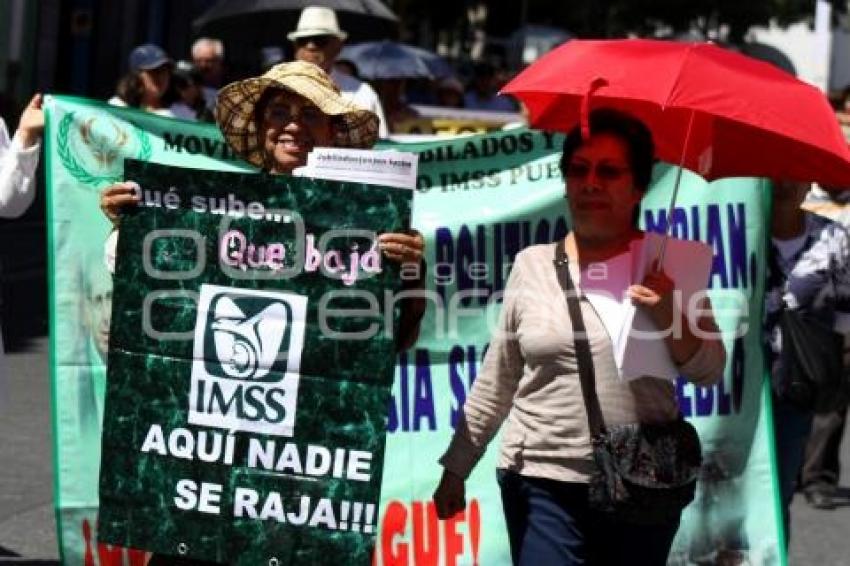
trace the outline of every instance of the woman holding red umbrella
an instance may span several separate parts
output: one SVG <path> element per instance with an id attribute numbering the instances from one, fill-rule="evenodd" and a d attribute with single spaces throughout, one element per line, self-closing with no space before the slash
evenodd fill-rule
<path id="1" fill-rule="evenodd" d="M 651 134 L 643 123 L 625 113 L 604 109 L 591 112 L 585 136 L 578 126 L 566 137 L 561 164 L 574 229 L 563 242 L 530 247 L 517 254 L 507 286 L 499 327 L 491 340 L 482 368 L 464 406 L 464 415 L 441 462 L 445 470 L 434 497 L 439 517 L 448 518 L 465 507 L 464 482 L 505 419 L 498 473 L 514 564 L 665 564 L 679 521 L 679 511 L 664 523 L 649 525 L 633 523 L 590 507 L 588 482 L 594 470 L 581 364 L 590 363 L 594 369 L 595 392 L 605 423 L 669 423 L 680 418 L 673 382 L 651 376 L 627 381 L 619 378 L 611 340 L 602 321 L 581 290 L 579 303 L 591 355 L 583 358 L 579 352 L 579 334 L 552 262 L 557 250 L 565 252 L 569 276 L 579 289 L 597 274 L 625 283 L 622 288 L 639 308 L 645 309 L 658 329 L 668 329 L 677 321 L 684 331 L 664 336 L 669 356 L 681 375 L 700 386 L 715 383 L 722 375 L 726 357 L 709 307 L 693 320 L 673 306 L 674 283 L 662 272 L 651 273 L 639 284 L 631 286 L 628 254 L 632 242 L 643 237 L 635 222 L 638 205 L 650 182 L 654 152 Z"/>

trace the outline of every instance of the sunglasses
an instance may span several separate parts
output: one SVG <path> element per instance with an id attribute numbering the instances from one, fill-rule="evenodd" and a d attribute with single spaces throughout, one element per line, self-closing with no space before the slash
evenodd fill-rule
<path id="1" fill-rule="evenodd" d="M 595 164 L 595 174 L 597 179 L 608 182 L 616 181 L 630 173 L 629 167 L 620 167 L 615 165 L 604 163 Z M 570 162 L 567 167 L 565 175 L 568 180 L 576 180 L 583 181 L 589 177 L 594 166 L 588 163 L 580 162 Z"/>
<path id="2" fill-rule="evenodd" d="M 265 110 L 263 115 L 265 122 L 277 125 L 286 125 L 296 121 L 310 126 L 315 126 L 323 124 L 328 120 L 328 116 L 315 106 L 309 105 L 275 103 L 271 103 Z"/>
<path id="3" fill-rule="evenodd" d="M 324 48 L 333 40 L 337 37 L 330 35 L 318 35 L 316 36 L 300 37 L 295 40 L 296 47 L 303 47 L 309 44 L 309 43 L 313 43 L 317 48 Z"/>

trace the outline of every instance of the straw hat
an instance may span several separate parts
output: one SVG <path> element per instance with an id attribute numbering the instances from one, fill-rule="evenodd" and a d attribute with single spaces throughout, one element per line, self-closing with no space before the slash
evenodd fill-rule
<path id="1" fill-rule="evenodd" d="M 215 111 L 216 121 L 227 142 L 236 153 L 255 166 L 262 168 L 265 164 L 263 147 L 258 134 L 258 126 L 255 120 L 255 106 L 267 88 L 281 88 L 299 95 L 308 100 L 326 115 L 340 118 L 335 125 L 335 138 L 334 143 L 335 147 L 369 148 L 376 142 L 378 130 L 378 117 L 373 112 L 363 109 L 344 99 L 328 75 L 319 67 L 311 63 L 296 61 L 276 65 L 261 76 L 229 84 L 219 91 Z"/>
<path id="2" fill-rule="evenodd" d="M 344 42 L 348 34 L 340 29 L 335 11 L 331 8 L 315 6 L 308 6 L 303 9 L 301 13 L 295 30 L 287 34 L 287 38 L 292 41 L 305 37 L 313 37 L 325 35 L 330 35 L 338 38 Z"/>

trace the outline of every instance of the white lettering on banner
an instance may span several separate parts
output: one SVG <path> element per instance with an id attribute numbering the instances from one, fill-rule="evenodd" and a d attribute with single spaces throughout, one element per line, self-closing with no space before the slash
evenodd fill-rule
<path id="1" fill-rule="evenodd" d="M 218 484 L 203 482 L 200 485 L 200 493 L 198 494 L 199 489 L 198 485 L 195 481 L 187 479 L 180 479 L 176 485 L 177 497 L 174 498 L 174 503 L 179 509 L 188 511 L 195 509 L 202 513 L 211 514 L 220 514 L 219 504 L 221 499 L 222 486 Z"/>
<path id="2" fill-rule="evenodd" d="M 226 215 L 236 219 L 246 217 L 257 220 L 263 219 L 282 223 L 286 220 L 280 215 L 268 214 L 263 204 L 257 201 L 244 202 L 231 192 L 224 197 L 218 197 L 199 195 L 190 196 L 189 208 L 198 213 L 207 213 L 215 215 Z M 134 192 L 140 199 L 140 206 L 176 210 L 183 204 L 180 195 L 176 192 L 176 188 L 172 186 L 167 191 L 145 188 L 135 188 Z"/>
<path id="3" fill-rule="evenodd" d="M 262 439 L 247 437 L 248 445 L 247 454 L 240 448 L 241 457 L 235 462 L 237 435 L 207 430 L 194 430 L 178 427 L 165 432 L 160 424 L 151 424 L 139 452 L 157 454 L 161 456 L 229 465 L 235 465 L 272 471 L 301 479 L 313 481 L 326 477 L 365 482 L 372 480 L 372 452 L 340 448 L 331 448 L 313 444 L 299 445 L 293 442 L 284 442 L 266 438 Z M 189 487 L 179 484 L 177 490 L 187 506 L 192 501 L 188 494 Z"/>
<path id="4" fill-rule="evenodd" d="M 372 452 L 337 448 L 332 451 L 326 447 L 310 444 L 303 450 L 303 458 L 296 444 L 289 442 L 280 444 L 275 440 L 250 438 L 247 459 L 247 467 L 260 468 L 292 475 L 318 477 L 327 476 L 358 481 L 371 481 Z"/>
<path id="5" fill-rule="evenodd" d="M 353 532 L 374 533 L 376 524 L 375 505 L 370 503 L 343 501 L 335 502 L 328 498 L 315 499 L 308 496 L 301 496 L 297 499 L 285 500 L 280 493 L 272 491 L 263 497 L 254 488 L 237 487 L 234 492 L 233 503 L 233 517 L 270 520 L 297 526 L 303 525 L 330 530 L 349 530 Z"/>
<path id="6" fill-rule="evenodd" d="M 201 430 L 196 432 L 183 428 L 176 428 L 170 431 L 167 440 L 160 424 L 152 424 L 148 431 L 140 451 L 144 453 L 154 452 L 162 456 L 169 456 L 190 460 L 197 459 L 204 462 L 218 462 L 228 465 L 232 465 L 234 461 L 235 445 L 236 438 L 234 435 L 216 431 Z"/>

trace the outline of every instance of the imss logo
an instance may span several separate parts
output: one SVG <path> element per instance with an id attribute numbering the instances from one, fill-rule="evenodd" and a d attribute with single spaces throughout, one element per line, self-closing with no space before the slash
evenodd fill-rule
<path id="1" fill-rule="evenodd" d="M 191 380 L 189 422 L 193 424 L 284 436 L 293 436 L 299 379 L 300 359 L 303 348 L 307 297 L 285 292 L 260 291 L 209 285 L 201 285 L 194 336 L 194 357 Z"/>

